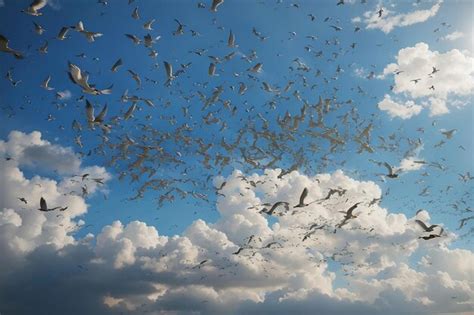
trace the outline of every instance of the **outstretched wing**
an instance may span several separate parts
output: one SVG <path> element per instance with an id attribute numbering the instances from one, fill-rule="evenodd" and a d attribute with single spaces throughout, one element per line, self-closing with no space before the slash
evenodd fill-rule
<path id="1" fill-rule="evenodd" d="M 420 220 L 415 220 L 416 223 L 420 226 L 426 231 L 430 230 L 429 229 L 425 223 Z"/>
<path id="2" fill-rule="evenodd" d="M 304 204 L 304 201 L 308 194 L 308 189 L 305 187 L 301 195 L 299 200 L 299 204 L 302 205 Z"/>

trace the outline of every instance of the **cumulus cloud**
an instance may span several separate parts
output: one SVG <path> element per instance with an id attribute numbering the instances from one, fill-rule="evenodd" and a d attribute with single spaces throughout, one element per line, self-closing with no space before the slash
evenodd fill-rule
<path id="1" fill-rule="evenodd" d="M 385 7 L 378 8 L 375 10 L 364 12 L 362 21 L 366 24 L 366 29 L 379 29 L 385 33 L 390 33 L 395 28 L 400 27 L 404 27 L 423 22 L 436 15 L 441 5 L 442 1 L 439 1 L 429 9 L 421 10 L 416 10 L 412 12 L 404 13 L 398 13 Z M 383 12 L 380 18 L 378 12 L 381 8 Z M 362 20 L 359 18 L 355 18 L 353 22 Z"/>
<path id="2" fill-rule="evenodd" d="M 99 234 L 78 238 L 72 233 L 77 227 L 77 217 L 88 210 L 82 196 L 64 195 L 62 182 L 71 180 L 67 176 L 60 182 L 41 177 L 25 178 L 21 170 L 22 165 L 11 160 L 1 162 L 4 188 L 9 187 L 0 202 L 0 243 L 2 268 L 0 272 L 0 313 L 94 314 L 143 313 L 159 314 L 163 312 L 184 313 L 199 312 L 209 314 L 235 313 L 282 314 L 295 313 L 342 313 L 379 314 L 454 312 L 469 311 L 474 304 L 472 266 L 473 253 L 468 250 L 450 249 L 449 244 L 453 237 L 451 231 L 444 237 L 426 241 L 417 238 L 423 233 L 411 217 L 381 207 L 376 201 L 382 194 L 380 187 L 373 182 L 352 179 L 341 171 L 309 177 L 295 171 L 279 179 L 280 170 L 266 170 L 264 174 L 244 174 L 237 170 L 225 178 L 215 179 L 221 185 L 225 182 L 216 205 L 221 217 L 213 224 L 197 219 L 180 235 L 164 236 L 154 227 L 138 220 L 125 225 L 118 221 L 104 227 Z M 27 190 L 33 201 L 44 195 L 54 204 L 69 204 L 71 209 L 58 218 L 55 214 L 36 211 L 35 203 L 21 204 L 16 198 Z M 272 219 L 259 211 L 263 208 L 282 200 L 290 202 L 290 210 L 277 209 Z M 355 211 L 357 217 L 341 228 L 334 228 L 343 218 L 343 212 L 357 202 L 361 202 Z M 304 187 L 310 189 L 306 200 L 312 204 L 303 208 L 294 208 Z M 338 188 L 346 192 L 323 201 L 330 188 Z M 44 301 L 52 298 L 56 300 L 54 309 Z M 3 144 L 14 148 L 17 137 Z M 428 213 L 423 218 L 429 223 Z"/>
<path id="3" fill-rule="evenodd" d="M 87 171 L 91 178 L 101 178 L 104 183 L 111 178 L 104 168 L 96 166 L 82 167 L 81 162 L 70 148 L 54 145 L 42 139 L 40 132 L 34 132 L 27 134 L 18 131 L 14 131 L 10 133 L 7 141 L 0 141 L 0 172 L 2 180 L 0 182 L 0 252 L 5 253 L 0 256 L 0 264 L 6 266 L 24 255 L 45 244 L 60 248 L 75 242 L 72 233 L 79 228 L 81 221 L 77 219 L 88 211 L 84 197 L 82 187 L 87 186 L 88 193 L 92 194 L 102 189 L 97 182 L 87 180 L 83 182 L 65 174 Z M 59 180 L 38 176 L 27 178 L 21 169 L 25 168 L 42 169 L 48 168 L 54 169 L 63 174 Z M 62 206 L 68 206 L 67 210 L 60 213 L 38 211 L 40 197 L 46 198 L 49 207 Z"/>
<path id="4" fill-rule="evenodd" d="M 378 108 L 383 111 L 387 112 L 392 118 L 397 117 L 404 119 L 408 119 L 419 114 L 422 110 L 422 106 L 416 104 L 412 101 L 407 101 L 403 103 L 398 102 L 392 99 L 390 95 L 385 94 L 384 99 L 378 103 Z"/>
<path id="5" fill-rule="evenodd" d="M 420 101 L 423 106 L 429 108 L 431 117 L 448 113 L 453 105 L 447 104 L 461 104 L 466 103 L 459 100 L 473 94 L 474 90 L 474 58 L 469 52 L 456 49 L 443 53 L 430 50 L 428 44 L 421 42 L 412 47 L 403 48 L 398 53 L 396 63 L 392 63 L 386 66 L 382 74 L 378 76 L 379 80 L 391 75 L 394 76 L 393 92 L 398 95 Z M 390 107 L 390 99 L 386 95 L 384 101 L 386 110 Z M 398 107 L 403 112 L 405 112 L 402 107 Z"/>

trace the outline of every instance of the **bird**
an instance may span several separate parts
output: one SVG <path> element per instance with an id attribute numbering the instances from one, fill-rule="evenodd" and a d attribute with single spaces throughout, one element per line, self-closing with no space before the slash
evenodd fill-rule
<path id="1" fill-rule="evenodd" d="M 167 81 L 170 82 L 175 78 L 173 74 L 173 72 L 172 65 L 166 61 L 164 61 L 164 64 L 167 77 Z"/>
<path id="2" fill-rule="evenodd" d="M 147 22 L 143 25 L 143 28 L 147 30 L 153 30 L 152 25 L 155 21 L 155 19 L 153 19 Z"/>
<path id="3" fill-rule="evenodd" d="M 288 212 L 289 208 L 289 203 L 287 202 L 281 201 L 277 201 L 279 202 L 274 203 L 272 207 L 269 209 L 265 208 L 260 211 L 260 213 L 265 213 L 268 215 L 272 215 L 276 209 L 280 206 L 283 206 Z"/>
<path id="4" fill-rule="evenodd" d="M 35 27 L 34 29 L 35 31 L 38 35 L 42 35 L 46 30 L 40 25 L 35 22 L 33 22 L 33 23 Z"/>
<path id="5" fill-rule="evenodd" d="M 70 28 L 68 27 L 62 27 L 59 32 L 56 38 L 61 41 L 66 39 L 67 37 L 68 39 L 67 34 Z"/>
<path id="6" fill-rule="evenodd" d="M 45 212 L 52 211 L 59 209 L 62 209 L 62 207 L 60 207 L 48 208 L 46 201 L 42 196 L 40 199 L 40 208 L 38 210 Z M 67 208 L 66 206 L 65 208 Z"/>
<path id="7" fill-rule="evenodd" d="M 340 213 L 344 213 L 345 215 L 343 219 L 343 220 L 335 227 L 340 228 L 346 224 L 351 219 L 357 218 L 357 216 L 353 215 L 353 212 L 358 206 L 361 202 L 358 202 L 352 206 L 346 211 L 340 211 Z"/>
<path id="8" fill-rule="evenodd" d="M 35 16 L 40 16 L 44 13 L 39 12 L 42 8 L 46 6 L 47 2 L 47 0 L 34 0 L 28 7 L 27 9 L 21 11 L 23 12 L 30 15 Z"/>
<path id="9" fill-rule="evenodd" d="M 83 72 L 79 67 L 71 63 L 69 63 L 69 71 L 68 73 L 70 78 L 72 82 L 82 87 L 82 91 L 85 93 L 94 95 L 111 94 L 112 92 L 112 86 L 102 90 L 97 89 L 94 85 L 90 85 L 88 82 L 88 78 L 89 78 L 88 74 Z"/>
<path id="10" fill-rule="evenodd" d="M 123 62 L 121 58 L 119 58 L 113 65 L 111 69 L 112 72 L 117 72 L 119 68 L 119 67 L 123 65 Z"/>
<path id="11" fill-rule="evenodd" d="M 212 12 L 217 12 L 218 7 L 224 3 L 224 0 L 212 0 L 212 2 L 210 10 Z"/>
<path id="12" fill-rule="evenodd" d="M 49 86 L 50 79 L 51 81 L 51 76 L 49 76 L 42 82 L 41 86 L 42 88 L 49 91 L 53 90 L 55 89 Z"/>
<path id="13" fill-rule="evenodd" d="M 184 29 L 185 25 L 180 22 L 179 20 L 175 19 L 173 20 L 178 24 L 177 28 L 173 33 L 174 37 L 175 36 L 183 35 L 184 33 Z"/>
<path id="14" fill-rule="evenodd" d="M 235 36 L 232 31 L 231 29 L 229 32 L 229 34 L 227 44 L 227 46 L 231 48 L 235 48 L 236 47 L 235 42 Z"/>
<path id="15" fill-rule="evenodd" d="M 27 200 L 23 197 L 19 197 L 18 200 L 22 201 L 23 203 L 28 204 Z"/>
<path id="16" fill-rule="evenodd" d="M 409 80 L 411 81 L 409 82 L 414 82 L 416 84 L 422 79 L 420 78 L 416 79 Z"/>
<path id="17" fill-rule="evenodd" d="M 19 51 L 13 49 L 9 47 L 9 41 L 7 38 L 0 34 L 0 51 L 3 52 L 12 54 L 15 58 L 19 59 L 23 59 L 24 58 L 23 54 Z"/>
<path id="18" fill-rule="evenodd" d="M 420 226 L 421 227 L 422 227 L 425 232 L 433 232 L 435 227 L 437 227 L 440 225 L 434 224 L 429 226 L 429 227 L 422 221 L 418 219 L 414 221 Z"/>
<path id="19" fill-rule="evenodd" d="M 299 208 L 308 206 L 308 204 L 304 202 L 304 201 L 308 194 L 308 189 L 305 187 L 302 192 L 300 196 L 299 203 L 293 207 L 295 208 Z"/>
<path id="20" fill-rule="evenodd" d="M 451 139 L 453 136 L 457 131 L 457 129 L 452 129 L 450 130 L 442 130 L 441 132 L 446 138 L 447 139 Z"/>
<path id="21" fill-rule="evenodd" d="M 385 175 L 389 178 L 397 178 L 399 176 L 394 170 L 391 165 L 386 162 L 384 162 L 383 165 L 387 168 L 389 173 Z"/>

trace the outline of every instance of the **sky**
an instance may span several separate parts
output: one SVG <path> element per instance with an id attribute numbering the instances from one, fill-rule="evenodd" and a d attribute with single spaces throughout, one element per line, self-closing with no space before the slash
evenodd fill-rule
<path id="1" fill-rule="evenodd" d="M 186 314 L 190 313 L 217 314 L 317 313 L 326 314 L 469 314 L 474 306 L 473 201 L 473 112 L 474 74 L 472 1 L 328 1 L 225 1 L 212 10 L 212 1 L 47 0 L 33 15 L 25 13 L 32 1 L 0 0 L 0 33 L 5 39 L 0 44 L 0 169 L 0 299 L 0 314 Z M 88 83 L 74 78 L 73 67 L 78 67 Z M 62 27 L 68 29 L 65 39 L 57 39 Z M 47 201 L 47 210 L 40 206 L 40 197 Z M 167 74 L 165 62 L 173 67 Z M 236 42 L 229 45 L 230 33 Z"/>

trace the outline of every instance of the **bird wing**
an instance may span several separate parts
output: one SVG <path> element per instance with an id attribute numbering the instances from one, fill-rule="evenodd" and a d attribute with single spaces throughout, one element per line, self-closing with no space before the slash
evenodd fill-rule
<path id="1" fill-rule="evenodd" d="M 93 122 L 95 120 L 94 113 L 94 108 L 92 104 L 87 100 L 86 101 L 86 114 L 88 122 Z"/>
<path id="2" fill-rule="evenodd" d="M 31 8 L 35 11 L 37 11 L 43 8 L 47 4 L 47 0 L 35 0 L 30 4 L 30 8 Z"/>
<path id="3" fill-rule="evenodd" d="M 352 212 L 358 207 L 359 203 L 356 203 L 347 210 L 347 214 L 348 216 L 352 216 Z"/>
<path id="4" fill-rule="evenodd" d="M 117 60 L 114 64 L 111 69 L 112 72 L 115 72 L 119 69 L 117 68 L 123 64 L 123 62 L 121 58 Z"/>
<path id="5" fill-rule="evenodd" d="M 392 165 L 390 165 L 386 162 L 384 162 L 383 165 L 388 169 L 389 173 L 389 174 L 393 174 L 393 170 L 391 166 Z"/>
<path id="6" fill-rule="evenodd" d="M 173 76 L 172 69 L 172 65 L 165 61 L 164 60 L 164 64 L 166 72 L 168 79 L 171 79 Z"/>
<path id="7" fill-rule="evenodd" d="M 9 41 L 7 38 L 2 35 L 0 35 L 0 48 L 1 50 L 5 50 L 8 49 L 8 45 Z"/>
<path id="8" fill-rule="evenodd" d="M 415 220 L 415 222 L 419 225 L 426 231 L 429 229 L 425 223 L 420 220 Z"/>
<path id="9" fill-rule="evenodd" d="M 107 104 L 105 104 L 100 113 L 96 116 L 94 121 L 97 122 L 103 122 L 108 110 L 108 108 Z"/>
<path id="10" fill-rule="evenodd" d="M 47 209 L 47 205 L 46 200 L 42 197 L 41 196 L 40 203 L 40 209 L 44 211 L 48 210 Z"/>
<path id="11" fill-rule="evenodd" d="M 308 189 L 305 187 L 301 194 L 299 201 L 299 204 L 302 205 L 304 204 L 304 201 L 308 194 Z"/>

